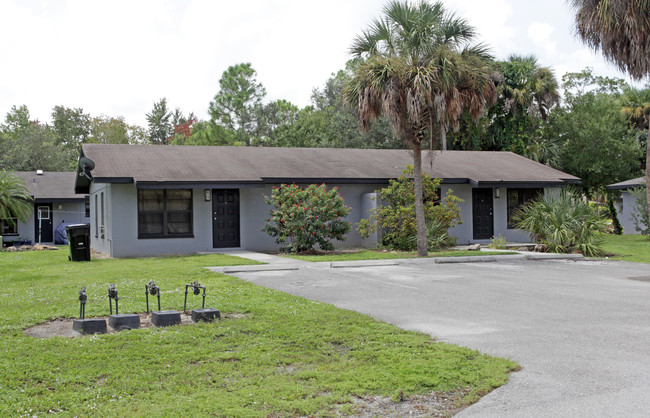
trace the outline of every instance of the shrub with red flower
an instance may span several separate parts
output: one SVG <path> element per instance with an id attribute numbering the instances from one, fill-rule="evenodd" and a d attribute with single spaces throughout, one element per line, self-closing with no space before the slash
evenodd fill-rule
<path id="1" fill-rule="evenodd" d="M 265 196 L 265 202 L 271 206 L 270 217 L 266 222 L 263 230 L 275 238 L 277 243 L 283 243 L 288 242 L 288 251 L 293 252 L 299 252 L 314 249 L 317 245 L 322 250 L 334 250 L 332 239 L 343 241 L 351 228 L 350 224 L 345 218 L 351 210 L 335 187 L 329 190 L 325 184 L 318 185 L 312 184 L 305 188 L 300 187 L 294 184 L 283 184 L 278 187 L 273 187 L 271 196 Z"/>

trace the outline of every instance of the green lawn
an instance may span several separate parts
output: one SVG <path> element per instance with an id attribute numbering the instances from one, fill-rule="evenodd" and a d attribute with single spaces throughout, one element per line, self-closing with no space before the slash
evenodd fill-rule
<path id="1" fill-rule="evenodd" d="M 636 262 L 650 263 L 650 240 L 648 236 L 638 235 L 620 235 L 604 234 L 600 236 L 603 240 L 602 249 L 606 252 L 615 255 L 610 257 L 610 259 L 629 261 Z"/>
<path id="2" fill-rule="evenodd" d="M 360 250 L 358 251 L 341 253 L 316 255 L 285 255 L 285 257 L 297 259 L 305 261 L 315 262 L 338 261 L 373 260 L 412 258 L 417 256 L 416 252 L 389 251 L 371 250 Z M 493 251 L 443 251 L 439 252 L 430 252 L 428 257 L 449 257 L 472 256 L 507 255 L 510 254 L 518 254 L 515 252 Z"/>
<path id="3" fill-rule="evenodd" d="M 463 393 L 457 403 L 469 403 L 507 381 L 510 372 L 519 366 L 514 362 L 488 356 L 466 348 L 436 342 L 426 334 L 405 331 L 363 315 L 258 286 L 221 274 L 210 272 L 204 266 L 247 264 L 251 261 L 222 255 L 137 259 L 112 259 L 68 263 L 66 250 L 0 254 L 0 416 L 37 415 L 58 411 L 71 416 L 272 416 L 353 414 L 353 397 L 375 395 L 395 398 L 434 391 Z M 216 307 L 227 317 L 215 323 L 124 331 L 120 333 L 69 338 L 59 337 L 40 339 L 23 334 L 23 328 L 54 318 L 78 316 L 78 289 L 85 284 L 88 295 L 87 316 L 108 316 L 107 285 L 117 284 L 121 313 L 145 312 L 144 284 L 153 279 L 161 288 L 163 309 L 183 309 L 184 284 L 197 280 L 207 287 L 206 307 Z M 200 297 L 190 300 L 198 307 Z"/>

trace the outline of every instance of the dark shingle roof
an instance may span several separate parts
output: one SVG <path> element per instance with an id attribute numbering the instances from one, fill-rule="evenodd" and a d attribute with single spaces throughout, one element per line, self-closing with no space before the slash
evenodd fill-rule
<path id="1" fill-rule="evenodd" d="M 28 190 L 35 200 L 61 201 L 72 200 L 83 200 L 85 197 L 75 194 L 74 187 L 76 174 L 73 172 L 44 172 L 40 175 L 33 171 L 26 172 L 20 171 L 11 173 L 23 179 Z"/>
<path id="2" fill-rule="evenodd" d="M 399 177 L 407 164 L 413 164 L 412 154 L 406 150 L 348 149 L 326 148 L 287 148 L 129 145 L 83 144 L 82 154 L 96 162 L 92 173 L 96 182 L 115 182 L 129 180 L 138 183 L 168 183 L 181 182 L 204 183 L 257 183 L 279 181 L 384 181 Z M 562 184 L 579 182 L 578 178 L 509 152 L 446 151 L 430 153 L 425 151 L 423 155 L 423 171 L 449 182 L 470 182 L 476 184 L 497 182 Z M 429 163 L 433 154 L 433 170 Z"/>
<path id="3" fill-rule="evenodd" d="M 606 189 L 613 190 L 619 190 L 640 187 L 644 185 L 644 176 L 636 178 L 617 183 L 606 186 Z"/>

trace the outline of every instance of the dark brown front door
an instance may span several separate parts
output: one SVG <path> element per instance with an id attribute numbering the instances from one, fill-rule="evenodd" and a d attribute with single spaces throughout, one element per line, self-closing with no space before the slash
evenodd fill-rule
<path id="1" fill-rule="evenodd" d="M 472 203 L 473 235 L 473 239 L 477 240 L 484 239 L 491 239 L 494 233 L 493 222 L 493 211 L 492 188 L 487 188 L 483 189 L 475 188 L 472 191 Z"/>
<path id="2" fill-rule="evenodd" d="M 239 189 L 212 189 L 212 195 L 213 229 L 213 248 L 228 248 L 240 246 L 239 198 Z"/>

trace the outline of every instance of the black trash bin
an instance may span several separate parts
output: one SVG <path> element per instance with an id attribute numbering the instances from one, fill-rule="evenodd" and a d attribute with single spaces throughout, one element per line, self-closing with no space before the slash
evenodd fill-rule
<path id="1" fill-rule="evenodd" d="M 90 261 L 90 224 L 74 224 L 66 226 L 67 235 L 70 248 L 70 253 L 69 260 L 74 261 Z"/>

